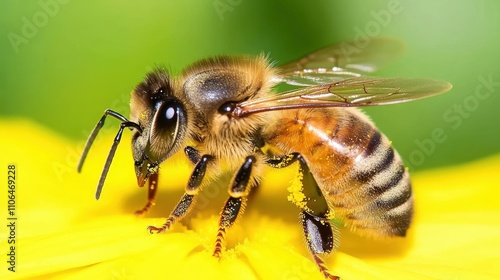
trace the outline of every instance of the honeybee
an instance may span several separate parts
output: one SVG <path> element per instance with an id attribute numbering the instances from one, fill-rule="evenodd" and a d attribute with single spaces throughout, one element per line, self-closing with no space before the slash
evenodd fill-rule
<path id="1" fill-rule="evenodd" d="M 321 273 L 328 279 L 339 279 L 330 274 L 320 255 L 331 253 L 338 245 L 336 232 L 329 221 L 334 217 L 341 218 L 348 227 L 366 235 L 388 237 L 405 235 L 412 219 L 413 199 L 409 173 L 391 143 L 357 107 L 405 102 L 446 92 L 452 87 L 448 82 L 428 79 L 372 77 L 364 74 L 375 70 L 401 50 L 399 41 L 386 38 L 374 38 L 364 47 L 356 47 L 356 42 L 345 42 L 322 49 L 296 61 L 280 67 L 274 67 L 265 56 L 249 57 L 220 56 L 199 61 L 186 68 L 179 77 L 172 77 L 162 68 L 155 69 L 131 92 L 131 112 L 129 120 L 118 112 L 107 109 L 88 139 L 78 166 L 79 172 L 97 134 L 104 124 L 106 117 L 111 116 L 120 120 L 121 124 L 103 169 L 96 192 L 96 200 L 100 197 L 101 191 L 115 152 L 125 128 L 133 129 L 132 148 L 137 184 L 142 187 L 148 181 L 148 202 L 137 214 L 145 213 L 154 204 L 160 164 L 182 149 L 194 167 L 185 189 L 185 193 L 161 227 L 150 226 L 148 231 L 159 233 L 167 230 L 191 209 L 200 190 L 220 174 L 223 166 L 234 173 L 229 186 L 229 197 L 222 209 L 213 254 L 218 258 L 223 251 L 225 234 L 241 214 L 251 191 L 260 184 L 265 165 L 281 169 L 298 162 L 300 191 L 303 195 L 295 202 L 301 209 L 300 218 L 308 248 Z M 292 85 L 292 89 L 277 93 L 274 88 L 279 84 Z"/>

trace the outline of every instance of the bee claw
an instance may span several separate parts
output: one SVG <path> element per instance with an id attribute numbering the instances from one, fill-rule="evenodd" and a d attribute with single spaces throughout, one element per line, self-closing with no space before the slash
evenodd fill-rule
<path id="1" fill-rule="evenodd" d="M 155 232 L 158 234 L 168 230 L 173 224 L 175 220 L 173 217 L 169 217 L 165 223 L 164 223 L 162 227 L 148 226 L 148 228 L 147 228 L 152 235 L 154 231 Z"/>
<path id="2" fill-rule="evenodd" d="M 151 234 L 155 233 L 154 232 L 158 234 L 162 232 L 166 231 L 166 227 L 164 226 L 159 228 L 154 226 L 148 226 L 147 230 L 148 229 L 150 233 Z"/>

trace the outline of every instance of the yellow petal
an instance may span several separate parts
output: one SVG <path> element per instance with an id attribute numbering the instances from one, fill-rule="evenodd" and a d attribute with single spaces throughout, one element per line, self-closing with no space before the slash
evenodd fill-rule
<path id="1" fill-rule="evenodd" d="M 17 264 L 15 274 L 5 269 L 0 270 L 0 279 L 26 279 L 34 277 L 53 279 L 264 279 L 322 279 L 306 248 L 298 218 L 299 209 L 287 200 L 287 188 L 294 176 L 293 168 L 278 171 L 270 169 L 258 193 L 249 204 L 247 211 L 227 234 L 227 248 L 219 261 L 212 256 L 220 208 L 227 196 L 226 184 L 218 183 L 206 188 L 199 196 L 197 208 L 166 234 L 152 235 L 145 229 L 149 225 L 162 225 L 165 217 L 182 195 L 190 170 L 182 155 L 162 166 L 157 206 L 144 218 L 137 218 L 132 213 L 144 205 L 147 190 L 136 187 L 129 145 L 130 135 L 124 137 L 108 176 L 101 201 L 94 201 L 95 187 L 112 140 L 112 132 L 101 138 L 91 150 L 82 174 L 75 173 L 76 163 L 83 143 L 73 143 L 50 131 L 30 122 L 22 120 L 0 120 L 0 128 L 17 137 L 0 137 L 1 167 L 14 162 L 17 166 Z M 415 221 L 406 239 L 376 240 L 364 239 L 342 228 L 339 251 L 325 259 L 330 271 L 347 279 L 500 279 L 500 206 L 498 202 L 500 181 L 500 155 L 471 163 L 414 174 L 413 181 L 416 205 Z M 9 249 L 3 242 L 0 253 L 4 257 Z M 8 236 L 4 226 L 0 231 L 2 236 Z M 2 203 L 6 206 L 6 195 L 1 195 Z M 3 210 L 2 219 L 7 220 Z"/>

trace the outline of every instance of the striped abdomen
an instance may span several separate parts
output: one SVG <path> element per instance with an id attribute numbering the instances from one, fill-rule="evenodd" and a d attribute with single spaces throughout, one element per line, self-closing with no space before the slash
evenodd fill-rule
<path id="1" fill-rule="evenodd" d="M 342 218 L 346 224 L 357 231 L 376 236 L 404 236 L 410 224 L 413 210 L 413 200 L 409 175 L 404 166 L 401 159 L 386 137 L 379 132 L 368 118 L 355 108 L 318 108 L 310 109 L 283 111 L 275 126 L 270 129 L 266 141 L 270 144 L 277 147 L 286 153 L 299 152 L 307 161 L 310 169 L 323 192 L 328 197 L 336 216 Z"/>

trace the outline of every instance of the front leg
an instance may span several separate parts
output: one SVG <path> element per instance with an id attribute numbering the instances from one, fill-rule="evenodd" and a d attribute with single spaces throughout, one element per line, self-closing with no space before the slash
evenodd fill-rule
<path id="1" fill-rule="evenodd" d="M 200 156 L 197 150 L 191 147 L 186 147 L 185 152 L 188 157 L 192 162 L 197 161 L 197 162 L 186 187 L 186 191 L 179 202 L 166 220 L 162 227 L 149 226 L 148 229 L 152 234 L 154 232 L 159 233 L 168 230 L 175 222 L 183 217 L 188 213 L 191 208 L 196 195 L 199 191 L 201 185 L 206 173 L 207 168 L 212 160 L 213 162 L 213 157 L 209 155 Z"/>
<path id="2" fill-rule="evenodd" d="M 221 214 L 219 225 L 219 229 L 217 234 L 213 256 L 220 257 L 223 250 L 226 229 L 230 228 L 235 222 L 238 216 L 241 215 L 246 203 L 248 194 L 251 188 L 257 184 L 257 180 L 255 180 L 255 174 L 251 174 L 257 161 L 254 156 L 248 156 L 243 164 L 233 178 L 229 192 L 230 196 L 226 202 Z"/>
<path id="3" fill-rule="evenodd" d="M 146 205 L 141 209 L 136 211 L 135 214 L 139 216 L 140 216 L 148 212 L 151 207 L 155 205 L 155 200 L 157 191 L 158 181 L 158 177 L 159 177 L 158 173 L 154 173 L 149 176 L 148 181 L 148 197 Z"/>

